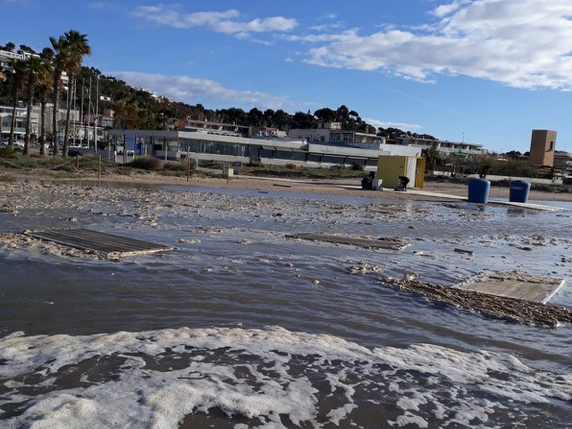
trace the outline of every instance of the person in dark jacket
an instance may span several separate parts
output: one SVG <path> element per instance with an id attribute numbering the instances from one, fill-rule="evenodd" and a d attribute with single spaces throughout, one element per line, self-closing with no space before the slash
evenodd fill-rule
<path id="1" fill-rule="evenodd" d="M 395 190 L 401 191 L 405 191 L 407 190 L 407 186 L 409 182 L 410 181 L 408 177 L 404 176 L 399 176 L 399 184 L 397 188 Z"/>

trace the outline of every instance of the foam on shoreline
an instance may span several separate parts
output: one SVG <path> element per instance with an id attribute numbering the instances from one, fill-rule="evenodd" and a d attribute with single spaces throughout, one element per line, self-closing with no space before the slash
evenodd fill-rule
<path id="1" fill-rule="evenodd" d="M 417 344 L 404 348 L 388 347 L 369 349 L 333 336 L 291 332 L 277 326 L 263 330 L 250 330 L 237 328 L 190 329 L 186 328 L 141 332 L 122 332 L 84 336 L 54 335 L 26 336 L 19 332 L 0 339 L 0 417 L 5 428 L 27 427 L 32 424 L 49 428 L 121 427 L 176 428 L 183 419 L 189 427 L 205 418 L 213 424 L 229 422 L 236 427 L 282 427 L 306 425 L 321 427 L 328 424 L 367 426 L 373 419 L 379 426 L 415 424 L 419 427 L 433 427 L 454 424 L 464 427 L 500 427 L 506 424 L 533 425 L 548 407 L 555 425 L 570 411 L 569 402 L 572 398 L 572 375 L 532 369 L 513 356 L 487 352 L 469 353 L 429 344 Z"/>

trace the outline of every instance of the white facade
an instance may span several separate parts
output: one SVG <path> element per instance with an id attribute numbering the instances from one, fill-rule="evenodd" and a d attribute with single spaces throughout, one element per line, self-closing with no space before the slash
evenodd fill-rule
<path id="1" fill-rule="evenodd" d="M 477 155 L 486 153 L 486 151 L 481 144 L 477 144 L 462 142 L 455 142 L 444 140 L 436 140 L 425 138 L 406 136 L 402 136 L 397 139 L 399 145 L 413 147 L 417 147 L 423 149 L 427 149 L 434 148 L 442 154 L 446 156 L 450 154 L 467 155 Z"/>
<path id="2" fill-rule="evenodd" d="M 323 123 L 319 128 L 305 129 L 291 129 L 288 134 L 290 138 L 305 140 L 309 143 L 333 143 L 340 144 L 375 145 L 384 144 L 386 141 L 385 137 L 379 136 L 375 134 L 352 131 L 342 130 L 340 123 Z"/>
<path id="3" fill-rule="evenodd" d="M 245 163 L 256 162 L 269 165 L 294 165 L 300 167 L 318 167 L 329 168 L 334 166 L 348 168 L 358 165 L 373 172 L 377 167 L 378 157 L 382 155 L 396 155 L 419 156 L 421 149 L 383 144 L 335 144 L 309 143 L 305 140 L 261 137 L 248 137 L 224 135 L 204 129 L 191 131 L 125 130 L 109 130 L 109 135 L 116 150 L 123 152 L 133 152 L 137 155 L 152 155 L 165 160 L 173 160 L 187 158 L 225 162 L 236 162 Z"/>

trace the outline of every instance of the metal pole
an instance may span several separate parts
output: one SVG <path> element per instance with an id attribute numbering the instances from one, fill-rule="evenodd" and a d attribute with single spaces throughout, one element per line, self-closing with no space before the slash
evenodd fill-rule
<path id="1" fill-rule="evenodd" d="M 89 83 L 88 102 L 88 116 L 91 120 L 92 115 L 91 114 L 91 105 L 92 107 L 91 98 L 91 94 L 92 90 L 91 83 L 91 76 L 89 79 Z M 88 150 L 90 146 L 89 130 L 88 128 L 87 142 Z"/>
<path id="2" fill-rule="evenodd" d="M 96 102 L 94 126 L 94 149 L 97 154 L 97 129 L 98 113 L 99 89 L 99 75 L 97 76 L 96 87 Z"/>
<path id="3" fill-rule="evenodd" d="M 76 86 L 77 88 L 75 76 L 74 78 L 73 89 L 73 108 L 74 116 L 75 118 L 76 106 Z M 76 146 L 76 136 L 77 132 L 76 130 L 77 122 L 77 121 L 74 117 L 73 137 L 73 145 Z"/>
<path id="4" fill-rule="evenodd" d="M 81 122 L 81 126 L 79 127 L 83 129 L 83 136 L 85 139 L 85 135 L 86 131 L 84 125 L 84 113 L 83 109 L 84 103 L 84 78 L 82 78 L 81 100 L 80 112 Z M 83 144 L 83 140 L 82 138 L 82 142 Z"/>

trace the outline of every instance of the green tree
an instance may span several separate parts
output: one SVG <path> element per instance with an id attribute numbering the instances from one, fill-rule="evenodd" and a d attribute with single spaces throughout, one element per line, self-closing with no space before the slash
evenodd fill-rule
<path id="1" fill-rule="evenodd" d="M 426 166 L 432 170 L 434 170 L 439 166 L 443 165 L 443 158 L 441 154 L 436 147 L 436 145 L 432 145 L 431 147 L 422 150 L 422 156 L 426 158 Z"/>
<path id="2" fill-rule="evenodd" d="M 61 77 L 65 69 L 69 53 L 67 39 L 63 36 L 59 36 L 59 38 L 50 37 L 49 39 L 54 53 L 53 64 L 53 79 L 52 130 L 52 135 L 53 155 L 56 156 L 59 151 L 59 135 L 58 118 L 59 104 L 61 85 Z"/>
<path id="3" fill-rule="evenodd" d="M 289 130 L 289 125 L 291 120 L 291 116 L 281 109 L 274 111 L 273 120 L 273 125 L 282 130 L 287 131 Z"/>
<path id="4" fill-rule="evenodd" d="M 320 121 L 327 123 L 331 122 L 335 122 L 334 121 L 336 117 L 336 112 L 333 110 L 329 108 L 321 108 L 323 109 L 319 109 L 314 112 L 314 116 Z"/>
<path id="5" fill-rule="evenodd" d="M 26 128 L 24 142 L 24 148 L 23 152 L 25 156 L 29 154 L 31 128 L 31 115 L 34 98 L 35 87 L 42 65 L 42 61 L 36 53 L 25 60 L 26 85 L 27 87 L 27 113 Z"/>
<path id="6" fill-rule="evenodd" d="M 16 124 L 17 110 L 20 92 L 25 83 L 27 66 L 26 61 L 17 59 L 10 62 L 10 68 L 7 72 L 8 83 L 10 90 L 12 101 L 12 112 L 8 147 L 12 149 L 14 148 L 14 137 Z"/>
<path id="7" fill-rule="evenodd" d="M 247 114 L 248 125 L 256 127 L 260 127 L 262 125 L 263 113 L 257 108 L 252 108 Z"/>
<path id="8" fill-rule="evenodd" d="M 39 135 L 40 155 L 44 156 L 46 153 L 46 104 L 47 106 L 49 92 L 52 86 L 53 66 L 53 59 L 54 55 L 52 50 L 49 48 L 45 48 L 40 55 L 42 65 L 39 70 L 36 81 L 36 85 L 38 92 L 40 104 L 40 130 Z"/>
<path id="9" fill-rule="evenodd" d="M 74 30 L 71 30 L 64 34 L 65 40 L 65 47 L 66 51 L 64 67 L 72 87 L 68 83 L 68 102 L 66 108 L 66 114 L 64 138 L 62 156 L 67 159 L 69 144 L 69 136 L 72 101 L 71 97 L 75 92 L 75 87 L 76 77 L 81 70 L 82 61 L 85 55 L 91 55 L 91 48 L 88 43 L 87 36 Z"/>
<path id="10" fill-rule="evenodd" d="M 349 110 L 345 105 L 341 105 L 336 111 L 335 121 L 341 123 L 342 125 L 347 123 L 349 118 Z"/>
<path id="11" fill-rule="evenodd" d="M 0 49 L 5 50 L 11 52 L 13 52 L 16 46 L 15 45 L 13 42 L 8 42 L 7 44 L 1 47 L 0 48 Z"/>
<path id="12" fill-rule="evenodd" d="M 124 129 L 135 129 L 139 128 L 139 117 L 137 107 L 134 103 L 124 99 L 118 101 L 115 105 L 115 109 L 114 124 L 115 128 Z"/>
<path id="13" fill-rule="evenodd" d="M 290 124 L 292 128 L 310 129 L 318 127 L 317 121 L 314 116 L 303 112 L 296 112 L 293 117 Z"/>

